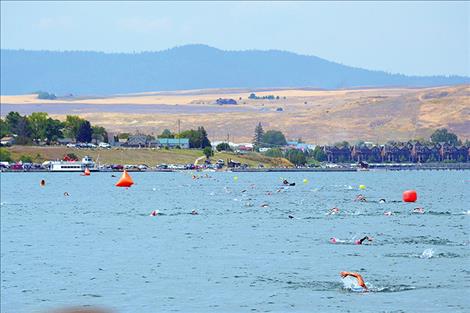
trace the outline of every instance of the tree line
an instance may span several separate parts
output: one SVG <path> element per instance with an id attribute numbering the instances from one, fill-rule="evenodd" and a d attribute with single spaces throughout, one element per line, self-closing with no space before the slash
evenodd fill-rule
<path id="1" fill-rule="evenodd" d="M 35 112 L 28 115 L 22 115 L 17 112 L 9 112 L 4 119 L 0 118 L 0 138 L 8 135 L 15 136 L 15 144 L 27 144 L 44 142 L 48 144 L 56 142 L 60 139 L 66 138 L 70 138 L 78 142 L 88 143 L 94 140 L 107 142 L 108 136 L 106 129 L 104 127 L 94 126 L 87 120 L 75 115 L 67 115 L 65 121 L 58 120 L 48 116 L 46 112 Z"/>

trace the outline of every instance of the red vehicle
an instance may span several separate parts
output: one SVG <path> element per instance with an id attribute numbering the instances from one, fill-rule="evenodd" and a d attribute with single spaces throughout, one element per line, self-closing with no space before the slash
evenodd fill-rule
<path id="1" fill-rule="evenodd" d="M 17 163 L 12 165 L 11 164 L 10 169 L 15 170 L 23 170 L 23 165 L 19 163 Z"/>
<path id="2" fill-rule="evenodd" d="M 112 165 L 112 170 L 117 171 L 123 171 L 124 167 L 124 166 L 119 164 L 116 164 Z"/>

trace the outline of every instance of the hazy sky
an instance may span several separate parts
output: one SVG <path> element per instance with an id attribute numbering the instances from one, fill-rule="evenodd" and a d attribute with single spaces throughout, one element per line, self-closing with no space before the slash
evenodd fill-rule
<path id="1" fill-rule="evenodd" d="M 178 2 L 7 2 L 1 1 L 1 45 L 2 49 L 89 50 L 127 52 L 149 50 L 160 50 L 191 43 L 204 43 L 224 50 L 277 49 L 317 56 L 348 65 L 408 74 L 428 75 L 433 74 L 456 74 L 470 76 L 470 2 L 430 2 L 424 3 L 402 2 L 340 2 L 334 3 L 318 2 Z"/>

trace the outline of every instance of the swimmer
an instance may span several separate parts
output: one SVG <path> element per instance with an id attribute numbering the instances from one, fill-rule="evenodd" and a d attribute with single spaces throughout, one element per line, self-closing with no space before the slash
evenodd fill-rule
<path id="1" fill-rule="evenodd" d="M 330 243 L 334 244 L 339 243 L 346 243 L 346 241 L 344 240 L 339 239 L 335 237 L 333 237 L 329 239 Z"/>
<path id="2" fill-rule="evenodd" d="M 360 194 L 357 196 L 356 197 L 355 201 L 365 202 L 367 201 L 365 197 L 366 196 L 364 196 L 361 194 Z"/>
<path id="3" fill-rule="evenodd" d="M 283 184 L 285 185 L 289 185 L 289 182 L 285 179 L 284 178 Z"/>
<path id="4" fill-rule="evenodd" d="M 381 199 L 380 198 L 379 203 L 386 203 L 386 200 L 385 199 Z"/>
<path id="5" fill-rule="evenodd" d="M 425 209 L 423 208 L 418 207 L 418 208 L 413 209 L 412 213 L 423 214 L 425 213 Z"/>
<path id="6" fill-rule="evenodd" d="M 191 213 L 191 215 L 198 215 L 198 212 L 196 210 L 192 210 Z"/>
<path id="7" fill-rule="evenodd" d="M 288 215 L 288 216 L 289 219 L 293 219 L 295 217 L 291 215 Z"/>
<path id="8" fill-rule="evenodd" d="M 353 272 L 347 272 L 343 271 L 341 272 L 340 273 L 341 277 L 344 278 L 348 276 L 352 276 L 352 277 L 356 278 L 359 285 L 360 286 L 366 291 L 368 291 L 368 289 L 361 275 L 357 273 Z"/>
<path id="9" fill-rule="evenodd" d="M 262 206 L 260 207 L 264 208 L 269 207 L 269 205 L 265 203 L 264 203 L 260 205 Z"/>
<path id="10" fill-rule="evenodd" d="M 272 192 L 267 192 L 266 195 L 272 195 Z"/>
<path id="11" fill-rule="evenodd" d="M 159 214 L 159 210 L 153 210 L 150 214 L 150 216 L 157 216 Z"/>
<path id="12" fill-rule="evenodd" d="M 340 213 L 340 209 L 336 207 L 335 207 L 331 209 L 330 209 L 328 213 L 326 214 L 331 215 L 338 214 Z"/>
<path id="13" fill-rule="evenodd" d="M 362 238 L 363 239 L 357 240 L 355 242 L 355 244 L 359 245 L 363 245 L 361 244 L 366 240 L 371 241 L 374 239 L 368 236 L 366 236 Z"/>
<path id="14" fill-rule="evenodd" d="M 391 211 L 387 211 L 383 213 L 385 214 L 383 215 L 387 216 L 391 216 L 393 213 Z"/>
<path id="15" fill-rule="evenodd" d="M 44 179 L 43 178 L 40 182 L 40 186 L 43 187 L 44 187 L 46 183 Z"/>
<path id="16" fill-rule="evenodd" d="M 111 177 L 116 177 L 116 176 L 112 174 Z"/>
<path id="17" fill-rule="evenodd" d="M 68 192 L 64 192 L 64 196 L 70 196 Z"/>

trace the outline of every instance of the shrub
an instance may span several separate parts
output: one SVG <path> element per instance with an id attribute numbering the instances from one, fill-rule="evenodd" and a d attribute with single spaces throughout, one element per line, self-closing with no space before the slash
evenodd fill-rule
<path id="1" fill-rule="evenodd" d="M 10 162 L 12 161 L 11 157 L 11 153 L 6 149 L 4 148 L 0 148 L 0 161 L 5 162 Z"/>

